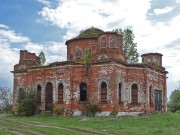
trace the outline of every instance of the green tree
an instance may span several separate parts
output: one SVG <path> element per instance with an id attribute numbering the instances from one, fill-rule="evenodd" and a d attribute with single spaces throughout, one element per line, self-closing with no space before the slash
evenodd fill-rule
<path id="1" fill-rule="evenodd" d="M 134 35 L 132 30 L 128 29 L 123 29 L 125 30 L 120 29 L 116 29 L 112 31 L 119 33 L 118 34 L 124 35 L 123 36 L 123 46 L 124 54 L 128 61 L 128 63 L 136 63 L 140 60 L 138 60 L 139 54 L 137 51 L 137 43 L 134 43 L 134 41 L 135 35 Z"/>
<path id="2" fill-rule="evenodd" d="M 21 101 L 20 99 L 19 102 L 17 105 L 17 109 L 16 111 L 18 115 L 27 116 L 31 116 L 36 114 L 38 110 L 38 107 L 36 102 L 37 100 L 36 93 L 32 90 L 28 90 L 23 92 L 22 91 L 23 95 L 19 97 L 21 97 Z"/>
<path id="3" fill-rule="evenodd" d="M 168 107 L 169 111 L 173 112 L 177 112 L 175 111 L 180 110 L 180 86 L 178 89 L 173 91 L 170 96 L 170 98 L 168 102 Z"/>
<path id="4" fill-rule="evenodd" d="M 42 64 L 43 66 L 46 61 L 45 55 L 43 51 L 39 53 L 41 54 L 38 55 L 39 59 L 38 64 L 42 66 Z"/>
<path id="5" fill-rule="evenodd" d="M 84 56 L 84 64 L 86 68 L 87 69 L 88 69 L 90 65 L 91 51 L 88 49 L 87 49 Z"/>

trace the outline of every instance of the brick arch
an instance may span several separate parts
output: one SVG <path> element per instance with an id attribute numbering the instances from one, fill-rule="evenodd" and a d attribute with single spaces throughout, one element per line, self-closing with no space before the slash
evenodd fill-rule
<path id="1" fill-rule="evenodd" d="M 106 36 L 102 36 L 100 40 L 100 48 L 106 48 L 107 46 L 107 40 Z"/>
<path id="2" fill-rule="evenodd" d="M 39 83 L 36 88 L 37 92 L 36 90 L 37 96 L 37 102 L 38 104 L 41 103 L 41 99 L 42 91 L 42 87 Z"/>
<path id="3" fill-rule="evenodd" d="M 106 103 L 107 101 L 108 85 L 109 84 L 105 81 L 101 81 L 99 86 L 100 88 L 100 100 L 102 103 Z"/>
<path id="4" fill-rule="evenodd" d="M 87 99 L 87 84 L 83 82 L 79 85 L 80 97 L 80 101 L 86 101 Z"/>
<path id="5" fill-rule="evenodd" d="M 51 82 L 47 82 L 45 90 L 45 110 L 47 111 L 51 111 L 52 110 L 53 98 L 53 84 Z"/>
<path id="6" fill-rule="evenodd" d="M 139 101 L 139 96 L 140 86 L 137 82 L 133 82 L 130 86 L 130 102 L 133 103 L 138 103 Z"/>
<path id="7" fill-rule="evenodd" d="M 64 93 L 64 87 L 63 83 L 60 82 L 58 85 L 58 103 L 63 103 Z"/>
<path id="8" fill-rule="evenodd" d="M 117 44 L 116 46 L 117 43 L 117 40 L 115 36 L 110 36 L 109 41 L 109 48 L 117 48 Z"/>
<path id="9" fill-rule="evenodd" d="M 77 60 L 81 60 L 82 58 L 82 51 L 79 49 L 78 48 L 75 52 L 75 56 Z"/>

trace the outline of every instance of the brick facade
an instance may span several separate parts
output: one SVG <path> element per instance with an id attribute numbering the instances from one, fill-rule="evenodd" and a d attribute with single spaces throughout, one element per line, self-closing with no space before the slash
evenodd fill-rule
<path id="1" fill-rule="evenodd" d="M 15 65 L 13 73 L 14 75 L 14 105 L 16 104 L 18 97 L 19 90 L 22 88 L 32 88 L 36 90 L 39 96 L 39 104 L 42 110 L 48 110 L 48 103 L 56 107 L 63 107 L 68 112 L 74 115 L 80 115 L 82 110 L 84 109 L 87 104 L 96 104 L 102 109 L 102 113 L 98 115 L 109 115 L 113 111 L 118 112 L 118 115 L 134 115 L 145 112 L 166 111 L 166 75 L 167 73 L 162 65 L 162 54 L 156 53 L 142 54 L 142 63 L 134 64 L 128 64 L 126 58 L 124 57 L 122 45 L 122 36 L 114 32 L 103 32 L 98 29 L 92 28 L 85 31 L 86 33 L 92 29 L 96 29 L 97 36 L 93 36 L 77 37 L 66 42 L 67 48 L 67 61 L 61 62 L 55 62 L 45 66 L 36 66 L 38 58 L 34 53 L 30 53 L 27 51 L 20 51 L 20 57 L 19 64 Z M 91 63 L 89 68 L 85 68 L 83 61 L 86 50 L 91 50 Z"/>

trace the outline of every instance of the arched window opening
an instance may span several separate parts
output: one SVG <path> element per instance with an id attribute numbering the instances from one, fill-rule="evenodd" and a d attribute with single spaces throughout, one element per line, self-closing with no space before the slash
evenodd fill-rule
<path id="1" fill-rule="evenodd" d="M 107 44 L 106 46 L 106 38 L 104 36 L 101 40 L 101 48 L 106 48 Z"/>
<path id="2" fill-rule="evenodd" d="M 86 101 L 87 99 L 87 87 L 86 83 L 81 83 L 80 86 L 80 101 Z"/>
<path id="3" fill-rule="evenodd" d="M 60 83 L 58 87 L 58 103 L 62 103 L 63 101 L 63 93 L 64 89 L 63 91 L 64 87 L 62 83 Z"/>
<path id="4" fill-rule="evenodd" d="M 133 84 L 131 87 L 131 102 L 134 103 L 138 103 L 138 88 L 137 84 Z"/>
<path id="5" fill-rule="evenodd" d="M 47 111 L 51 111 L 53 108 L 53 86 L 51 82 L 49 82 L 46 84 L 45 95 L 45 110 Z"/>
<path id="6" fill-rule="evenodd" d="M 76 52 L 76 57 L 77 59 L 81 59 L 81 52 L 82 51 L 78 50 Z"/>
<path id="7" fill-rule="evenodd" d="M 70 60 L 72 63 L 73 59 L 73 55 L 74 54 L 70 53 Z"/>
<path id="8" fill-rule="evenodd" d="M 37 88 L 37 103 L 41 103 L 41 92 L 42 90 L 41 85 L 38 85 Z"/>
<path id="9" fill-rule="evenodd" d="M 122 91 L 122 84 L 120 82 L 118 87 L 119 95 L 119 103 L 123 102 L 122 101 L 122 93 L 121 95 Z"/>
<path id="10" fill-rule="evenodd" d="M 101 85 L 101 102 L 107 102 L 107 84 L 104 82 L 102 82 Z"/>
<path id="11" fill-rule="evenodd" d="M 110 47 L 114 48 L 115 46 L 116 48 L 115 40 L 114 36 L 113 38 L 112 36 L 110 39 Z"/>

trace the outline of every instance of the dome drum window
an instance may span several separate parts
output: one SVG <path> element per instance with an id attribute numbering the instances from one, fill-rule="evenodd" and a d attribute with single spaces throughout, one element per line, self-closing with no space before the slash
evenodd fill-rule
<path id="1" fill-rule="evenodd" d="M 109 42 L 110 49 L 111 48 L 116 48 L 116 41 L 115 37 L 110 37 Z"/>
<path id="2" fill-rule="evenodd" d="M 78 60 L 81 59 L 81 52 L 82 51 L 78 50 L 76 52 L 76 57 Z"/>
<path id="3" fill-rule="evenodd" d="M 104 37 L 102 37 L 101 42 L 101 48 L 106 48 L 107 47 L 106 43 L 107 44 L 106 38 Z"/>

